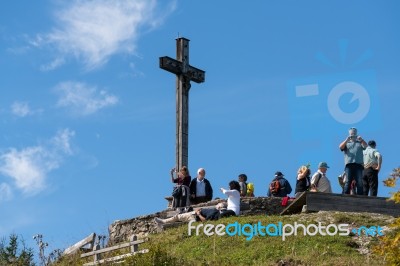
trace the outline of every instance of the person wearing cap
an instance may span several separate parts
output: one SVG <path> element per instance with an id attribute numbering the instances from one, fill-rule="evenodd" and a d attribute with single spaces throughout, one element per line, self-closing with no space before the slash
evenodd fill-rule
<path id="1" fill-rule="evenodd" d="M 274 181 L 278 181 L 279 183 L 279 191 L 276 193 L 271 192 L 271 186 L 270 184 L 270 189 L 268 189 L 268 191 L 267 196 L 270 197 L 272 196 L 277 197 L 285 197 L 292 192 L 292 189 L 290 184 L 287 179 L 285 179 L 283 174 L 279 171 L 278 170 L 275 174 L 275 176 L 271 183 L 271 184 L 274 183 Z"/>
<path id="2" fill-rule="evenodd" d="M 377 196 L 378 186 L 378 174 L 381 168 L 382 162 L 382 156 L 376 148 L 376 143 L 373 139 L 368 142 L 368 147 L 364 151 L 364 160 L 363 183 L 363 194 L 368 196 L 370 191 L 370 196 Z"/>
<path id="3" fill-rule="evenodd" d="M 329 167 L 326 162 L 320 162 L 318 166 L 318 171 L 312 176 L 311 181 L 311 187 L 313 191 L 319 192 L 332 193 L 331 185 L 329 180 L 326 175 L 327 170 Z"/>
<path id="4" fill-rule="evenodd" d="M 363 152 L 368 146 L 366 142 L 362 138 L 362 137 L 357 135 L 357 129 L 353 127 L 349 129 L 349 135 L 339 146 L 340 150 L 344 153 L 345 167 L 345 172 L 347 176 L 346 182 L 344 185 L 343 194 L 350 194 L 351 183 L 355 180 L 357 188 L 357 195 L 363 195 L 363 173 L 364 167 Z"/>

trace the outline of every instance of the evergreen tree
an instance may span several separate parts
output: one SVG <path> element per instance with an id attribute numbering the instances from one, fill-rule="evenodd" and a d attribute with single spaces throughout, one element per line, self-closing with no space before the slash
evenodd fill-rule
<path id="1" fill-rule="evenodd" d="M 5 236 L 0 242 L 0 266 L 33 266 L 35 265 L 33 261 L 34 255 L 32 248 L 26 248 L 25 244 L 23 240 L 19 240 L 17 234 L 11 234 L 9 237 L 9 241 L 7 245 Z"/>

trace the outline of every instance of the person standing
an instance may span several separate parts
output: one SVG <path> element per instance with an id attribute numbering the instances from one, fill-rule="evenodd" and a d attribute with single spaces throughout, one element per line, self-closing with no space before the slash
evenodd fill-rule
<path id="1" fill-rule="evenodd" d="M 189 188 L 190 186 L 191 201 L 193 204 L 197 204 L 209 201 L 212 199 L 213 195 L 213 190 L 211 185 L 209 181 L 205 178 L 206 172 L 204 168 L 199 168 L 197 172 L 197 177 L 193 179 L 190 183 Z"/>
<path id="2" fill-rule="evenodd" d="M 363 194 L 368 196 L 370 191 L 370 196 L 377 196 L 378 188 L 378 174 L 381 168 L 382 162 L 382 157 L 376 148 L 376 141 L 372 140 L 368 142 L 368 147 L 364 151 L 364 160 L 363 183 Z"/>
<path id="3" fill-rule="evenodd" d="M 344 152 L 345 168 L 345 172 L 347 176 L 346 182 L 344 185 L 343 194 L 350 194 L 350 189 L 352 181 L 355 180 L 357 188 L 357 195 L 363 195 L 363 169 L 364 171 L 363 152 L 366 147 L 367 147 L 367 143 L 362 138 L 362 137 L 357 135 L 357 129 L 353 127 L 349 129 L 349 136 L 339 145 L 340 151 Z"/>
<path id="4" fill-rule="evenodd" d="M 311 190 L 317 192 L 333 193 L 332 192 L 331 185 L 329 180 L 326 175 L 327 170 L 329 167 L 326 162 L 320 162 L 318 166 L 318 171 L 312 176 L 311 181 Z"/>

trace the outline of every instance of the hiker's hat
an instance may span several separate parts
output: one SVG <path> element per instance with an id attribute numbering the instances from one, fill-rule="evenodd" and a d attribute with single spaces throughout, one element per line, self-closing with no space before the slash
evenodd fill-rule
<path id="1" fill-rule="evenodd" d="M 276 177 L 281 176 L 285 176 L 281 173 L 283 172 L 277 171 L 275 174 Z"/>
<path id="2" fill-rule="evenodd" d="M 320 162 L 318 166 L 318 168 L 329 168 L 329 167 L 326 162 Z"/>

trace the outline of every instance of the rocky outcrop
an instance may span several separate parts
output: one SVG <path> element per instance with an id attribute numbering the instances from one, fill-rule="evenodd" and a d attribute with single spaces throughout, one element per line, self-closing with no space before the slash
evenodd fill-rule
<path id="1" fill-rule="evenodd" d="M 282 198 L 276 197 L 253 197 L 251 198 L 242 198 L 241 201 L 241 215 L 258 215 L 262 214 L 271 215 L 276 215 L 281 213 L 286 206 L 282 206 Z M 291 202 L 290 200 L 287 204 L 289 205 Z"/>
<path id="2" fill-rule="evenodd" d="M 127 241 L 132 234 L 136 234 L 140 239 L 150 234 L 159 232 L 159 229 L 154 222 L 154 217 L 167 218 L 174 214 L 170 209 L 152 214 L 138 217 L 126 220 L 118 220 L 113 222 L 109 227 L 109 244 L 113 244 L 121 242 Z M 282 198 L 264 197 L 254 197 L 250 198 L 241 198 L 241 215 L 258 215 L 263 214 L 270 215 L 279 214 L 285 207 L 281 206 Z M 220 202 L 226 202 L 226 200 L 219 199 L 196 205 L 192 205 L 194 209 L 214 206 Z"/>

